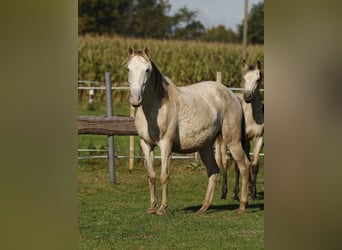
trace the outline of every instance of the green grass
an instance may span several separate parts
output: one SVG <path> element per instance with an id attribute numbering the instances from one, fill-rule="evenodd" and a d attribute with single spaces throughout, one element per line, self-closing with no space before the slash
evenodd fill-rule
<path id="1" fill-rule="evenodd" d="M 232 200 L 233 173 L 230 174 L 229 185 L 230 189 L 227 200 L 220 200 L 221 179 L 218 183 L 212 205 L 206 214 L 197 214 L 196 212 L 200 207 L 205 194 L 207 183 L 205 167 L 201 164 L 196 168 L 189 167 L 191 160 L 173 160 L 170 167 L 171 178 L 169 184 L 169 205 L 166 216 L 149 215 L 145 212 L 149 205 L 149 196 L 146 171 L 140 161 L 131 173 L 128 169 L 128 160 L 121 159 L 116 161 L 116 172 L 117 184 L 109 185 L 108 161 L 104 160 L 96 160 L 80 161 L 78 178 L 79 192 L 78 196 L 80 237 L 79 242 L 79 249 L 263 249 L 264 229 L 263 173 L 262 165 L 258 181 L 259 199 L 255 201 L 250 200 L 246 213 L 242 214 L 237 213 L 238 204 Z M 158 179 L 156 192 L 159 202 L 161 199 L 161 186 Z M 159 162 L 157 161 L 157 170 L 159 174 Z"/>

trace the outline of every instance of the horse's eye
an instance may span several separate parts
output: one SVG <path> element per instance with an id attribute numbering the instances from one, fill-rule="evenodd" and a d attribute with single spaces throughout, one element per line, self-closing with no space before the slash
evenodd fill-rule
<path id="1" fill-rule="evenodd" d="M 149 68 L 145 70 L 147 71 L 145 72 L 149 72 Z"/>
<path id="2" fill-rule="evenodd" d="M 127 72 L 129 72 L 129 68 L 127 68 Z"/>

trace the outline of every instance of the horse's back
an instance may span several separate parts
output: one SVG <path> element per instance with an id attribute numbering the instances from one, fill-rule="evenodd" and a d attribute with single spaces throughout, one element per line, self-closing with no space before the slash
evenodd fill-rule
<path id="1" fill-rule="evenodd" d="M 187 95 L 193 98 L 198 98 L 202 102 L 206 104 L 213 105 L 216 107 L 220 106 L 221 103 L 225 106 L 230 105 L 237 105 L 237 99 L 234 94 L 226 87 L 220 83 L 212 81 L 205 81 L 177 88 L 182 92 L 184 98 L 187 99 Z"/>

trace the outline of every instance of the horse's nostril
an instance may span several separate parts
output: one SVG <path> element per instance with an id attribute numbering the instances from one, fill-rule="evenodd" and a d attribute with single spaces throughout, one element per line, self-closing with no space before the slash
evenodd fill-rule
<path id="1" fill-rule="evenodd" d="M 244 100 L 247 102 L 245 103 L 250 103 L 252 99 L 252 94 L 251 93 L 247 93 L 245 94 L 244 95 Z"/>

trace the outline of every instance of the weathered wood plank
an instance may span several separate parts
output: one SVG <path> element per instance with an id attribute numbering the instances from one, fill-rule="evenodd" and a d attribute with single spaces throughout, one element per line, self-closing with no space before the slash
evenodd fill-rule
<path id="1" fill-rule="evenodd" d="M 78 134 L 86 134 L 109 135 L 138 135 L 134 124 L 134 118 L 126 116 L 115 116 L 111 117 L 101 116 L 79 116 L 78 119 Z"/>

